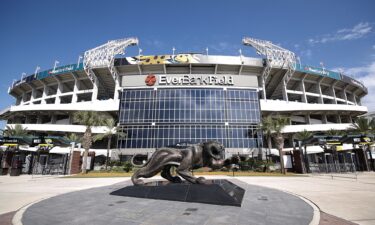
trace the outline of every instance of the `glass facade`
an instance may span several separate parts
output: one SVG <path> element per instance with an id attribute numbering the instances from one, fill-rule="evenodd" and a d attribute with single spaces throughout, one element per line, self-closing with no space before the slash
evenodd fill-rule
<path id="1" fill-rule="evenodd" d="M 211 140 L 216 140 L 222 143 L 228 148 L 252 148 L 261 145 L 261 134 L 257 135 L 257 126 L 260 122 L 260 114 L 258 94 L 256 90 L 248 89 L 199 88 L 180 88 L 176 89 L 168 88 L 160 88 L 156 90 L 152 89 L 129 89 L 122 92 L 121 97 L 119 121 L 122 128 L 127 134 L 127 137 L 119 140 L 119 148 L 157 148 L 171 145 L 182 142 L 191 142 L 196 143 Z"/>

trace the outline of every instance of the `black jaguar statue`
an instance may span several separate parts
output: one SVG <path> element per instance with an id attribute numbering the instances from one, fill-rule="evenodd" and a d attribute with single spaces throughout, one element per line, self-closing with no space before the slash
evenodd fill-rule
<path id="1" fill-rule="evenodd" d="M 178 183 L 182 182 L 180 176 L 190 183 L 203 184 L 205 183 L 205 178 L 201 177 L 195 178 L 190 171 L 191 169 L 195 169 L 203 167 L 209 167 L 215 169 L 219 169 L 225 166 L 226 162 L 224 159 L 224 146 L 215 141 L 210 141 L 189 146 L 183 149 L 171 148 L 163 148 L 157 149 L 148 161 L 141 165 L 141 168 L 134 173 L 131 179 L 134 185 L 142 185 L 145 183 L 140 178 L 150 178 L 161 172 L 161 176 L 171 182 Z M 176 167 L 176 171 L 179 176 L 172 176 L 171 171 L 171 167 Z M 132 164 L 135 166 L 139 166 L 133 161 L 137 156 L 136 154 L 132 159 Z"/>

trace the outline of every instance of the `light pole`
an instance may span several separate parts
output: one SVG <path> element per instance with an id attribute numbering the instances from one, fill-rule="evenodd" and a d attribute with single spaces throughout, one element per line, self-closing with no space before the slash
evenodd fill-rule
<path id="1" fill-rule="evenodd" d="M 80 62 L 83 57 L 80 55 L 79 55 L 77 63 L 77 68 L 79 68 L 79 66 Z"/>
<path id="2" fill-rule="evenodd" d="M 57 64 L 59 64 L 59 61 L 55 60 L 54 65 L 53 71 L 55 71 Z"/>
<path id="3" fill-rule="evenodd" d="M 37 74 L 40 69 L 40 68 L 41 67 L 37 66 L 34 74 L 34 78 L 37 78 Z"/>
<path id="4" fill-rule="evenodd" d="M 172 60 L 175 61 L 174 59 L 175 57 L 175 50 L 176 50 L 174 46 L 172 49 Z"/>

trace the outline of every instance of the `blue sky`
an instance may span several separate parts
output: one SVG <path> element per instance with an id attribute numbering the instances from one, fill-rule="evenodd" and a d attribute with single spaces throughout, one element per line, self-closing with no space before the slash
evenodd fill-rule
<path id="1" fill-rule="evenodd" d="M 295 52 L 301 57 L 302 64 L 318 66 L 322 61 L 327 69 L 342 70 L 365 82 L 370 91 L 364 102 L 371 110 L 375 110 L 375 98 L 371 99 L 375 91 L 375 1 L 344 0 L 328 1 L 321 0 L 309 1 L 286 0 L 282 1 L 208 0 L 172 1 L 168 0 L 158 1 L 114 1 L 110 0 L 102 1 L 85 0 L 77 1 L 70 0 L 30 1 L 1 0 L 0 5 L 0 79 L 0 110 L 14 103 L 14 99 L 7 94 L 7 89 L 14 79 L 19 79 L 22 73 L 32 74 L 38 65 L 45 70 L 53 67 L 54 60 L 58 60 L 61 65 L 77 62 L 78 56 L 86 50 L 99 45 L 109 40 L 132 36 L 138 37 L 144 54 L 154 54 L 171 53 L 174 46 L 177 52 L 204 52 L 207 46 L 210 54 L 222 54 L 237 55 L 240 48 L 245 56 L 255 56 L 253 49 L 240 44 L 243 35 L 271 41 Z M 127 55 L 138 55 L 138 47 L 131 47 Z"/>

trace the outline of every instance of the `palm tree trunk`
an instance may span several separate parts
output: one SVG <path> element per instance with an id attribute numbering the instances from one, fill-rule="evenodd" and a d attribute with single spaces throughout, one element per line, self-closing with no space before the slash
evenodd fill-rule
<path id="1" fill-rule="evenodd" d="M 107 153 L 105 165 L 105 169 L 106 171 L 108 166 L 109 160 L 109 152 L 111 144 L 111 140 L 112 136 L 111 134 L 109 137 L 108 135 L 107 149 Z"/>
<path id="2" fill-rule="evenodd" d="M 283 153 L 283 149 L 281 148 L 279 149 L 277 150 L 279 150 L 280 160 L 280 166 L 281 172 L 282 174 L 286 174 L 286 171 L 284 167 L 284 162 Z"/>
<path id="3" fill-rule="evenodd" d="M 82 143 L 85 150 L 84 152 L 83 161 L 83 165 L 82 172 L 83 174 L 87 173 L 87 168 L 86 170 L 87 165 L 87 161 L 88 153 L 92 143 L 92 135 L 91 128 L 89 127 L 87 127 L 83 138 L 83 143 Z"/>
<path id="4" fill-rule="evenodd" d="M 284 142 L 284 138 L 282 134 L 280 133 L 278 133 L 275 139 L 277 148 L 279 150 L 280 162 L 281 173 L 286 174 L 285 168 L 284 167 L 283 150 Z"/>
<path id="5" fill-rule="evenodd" d="M 83 157 L 82 174 L 86 174 L 87 172 L 87 168 L 86 170 L 87 165 L 87 161 L 89 149 L 85 149 Z"/>
<path id="6" fill-rule="evenodd" d="M 267 139 L 268 151 L 269 156 L 268 154 L 268 156 L 270 160 L 270 162 L 272 162 L 272 158 L 270 158 L 271 154 L 272 142 L 271 136 L 270 135 Z"/>

